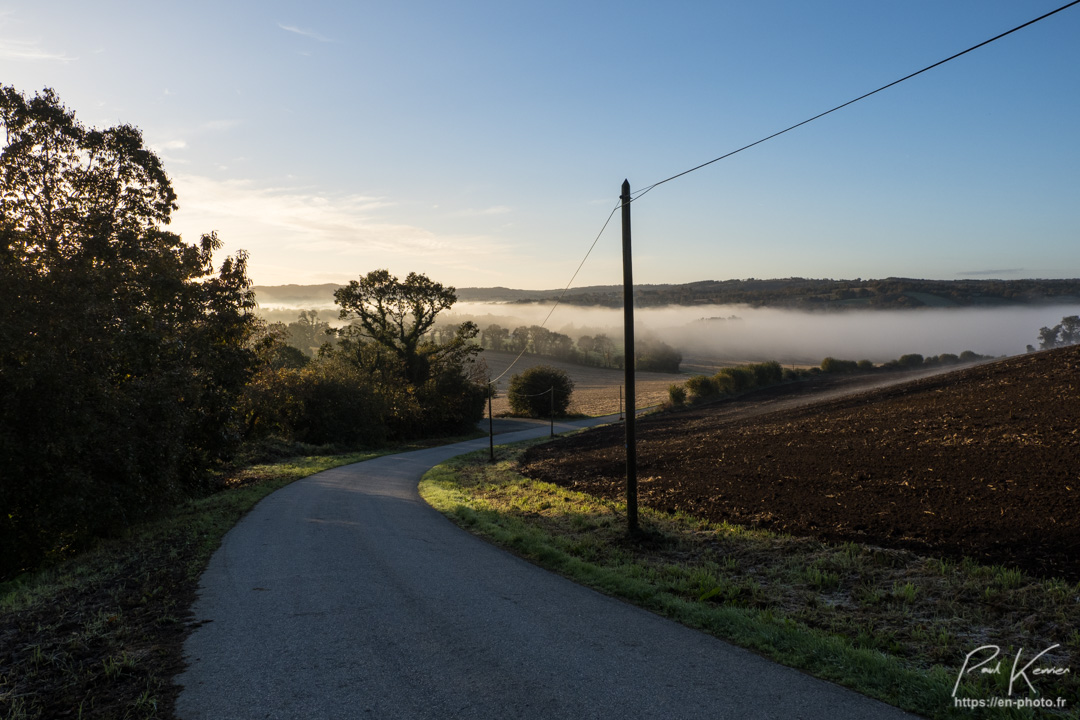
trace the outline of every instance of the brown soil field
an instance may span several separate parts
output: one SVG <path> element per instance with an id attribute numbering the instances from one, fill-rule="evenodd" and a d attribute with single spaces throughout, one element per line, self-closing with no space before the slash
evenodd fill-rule
<path id="1" fill-rule="evenodd" d="M 1014 566 L 1037 575 L 1080 580 L 1080 345 L 1016 357 L 837 398 L 814 401 L 816 381 L 763 390 L 738 399 L 684 411 L 657 414 L 638 420 L 639 499 L 643 506 L 830 541 L 850 541 L 947 557 L 969 556 L 979 561 Z M 625 491 L 625 458 L 622 426 L 609 426 L 532 448 L 523 459 L 524 474 L 604 497 L 623 499 Z"/>
<path id="2" fill-rule="evenodd" d="M 541 357 L 525 355 L 504 376 L 503 374 L 518 355 L 511 353 L 486 350 L 480 356 L 487 365 L 491 379 L 503 375 L 497 384 L 498 396 L 493 400 L 492 409 L 496 416 L 509 413 L 510 409 L 506 394 L 512 376 L 534 366 L 547 365 L 563 369 L 576 384 L 569 409 L 570 413 L 592 416 L 619 413 L 619 392 L 624 383 L 624 374 L 623 370 L 593 368 Z M 669 385 L 684 382 L 689 375 L 645 372 L 638 372 L 635 385 L 637 394 L 636 403 L 638 408 L 652 407 L 667 402 Z"/>

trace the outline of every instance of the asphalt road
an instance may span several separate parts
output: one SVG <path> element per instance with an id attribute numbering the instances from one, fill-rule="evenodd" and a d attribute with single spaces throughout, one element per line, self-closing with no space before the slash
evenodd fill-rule
<path id="1" fill-rule="evenodd" d="M 415 485 L 428 468 L 455 455 L 488 446 L 485 439 L 386 457 L 330 470 L 292 484 L 264 499 L 229 533 L 208 566 L 194 611 L 198 625 L 185 646 L 189 668 L 175 679 L 183 686 L 176 712 L 183 719 L 300 718 L 544 718 L 831 718 L 911 718 L 891 707 L 763 659 L 754 654 L 577 585 L 501 551 L 457 528 L 419 498 Z M 498 437 L 504 443 L 548 433 L 547 425 Z M 556 431 L 594 422 L 557 423 Z"/>

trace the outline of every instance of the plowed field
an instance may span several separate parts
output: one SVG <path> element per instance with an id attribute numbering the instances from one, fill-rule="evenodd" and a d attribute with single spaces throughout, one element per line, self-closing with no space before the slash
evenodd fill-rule
<path id="1" fill-rule="evenodd" d="M 785 393 L 806 394 L 796 383 L 730 402 L 638 420 L 638 470 L 640 503 L 645 506 L 831 541 L 852 541 L 943 556 L 970 556 L 983 562 L 1002 563 L 1040 575 L 1080 579 L 1080 346 L 1026 355 L 801 407 L 783 409 Z M 531 449 L 522 466 L 525 474 L 612 499 L 624 498 L 625 460 L 622 425 L 602 428 Z"/>

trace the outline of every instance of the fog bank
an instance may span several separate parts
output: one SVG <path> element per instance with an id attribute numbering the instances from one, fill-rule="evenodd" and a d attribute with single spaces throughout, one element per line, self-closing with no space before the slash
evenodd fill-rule
<path id="1" fill-rule="evenodd" d="M 651 333 L 680 349 L 686 355 L 735 360 L 778 360 L 782 362 L 818 364 L 825 356 L 882 362 L 913 352 L 928 356 L 970 350 L 983 355 L 1012 355 L 1024 352 L 1027 345 L 1038 346 L 1038 329 L 1058 324 L 1063 316 L 1080 314 L 1080 304 L 994 308 L 938 308 L 817 313 L 739 306 L 676 306 L 635 309 L 637 333 Z M 494 323 L 512 329 L 521 325 L 540 324 L 551 309 L 549 305 L 482 303 L 459 303 L 444 315 L 447 321 L 473 320 L 482 328 Z M 619 344 L 622 337 L 622 311 L 617 309 L 558 306 L 545 327 L 574 337 L 604 332 Z"/>

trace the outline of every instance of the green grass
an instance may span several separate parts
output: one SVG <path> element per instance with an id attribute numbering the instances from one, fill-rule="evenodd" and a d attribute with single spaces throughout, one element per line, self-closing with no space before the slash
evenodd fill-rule
<path id="1" fill-rule="evenodd" d="M 624 506 L 527 478 L 515 472 L 520 447 L 500 448 L 498 462 L 490 464 L 485 453 L 454 459 L 429 471 L 419 487 L 424 499 L 460 525 L 513 552 L 572 579 L 795 667 L 910 711 L 934 718 L 973 717 L 971 710 L 953 706 L 952 689 L 966 654 L 983 644 L 1000 644 L 1008 665 L 1021 647 L 1028 658 L 1058 642 L 1052 664 L 1065 667 L 1080 650 L 1080 587 L 1060 580 L 1037 580 L 1000 567 L 987 568 L 970 561 L 960 563 L 849 543 L 834 545 L 642 509 L 643 537 L 632 541 L 626 532 Z M 957 696 L 973 698 L 1007 695 L 1008 668 L 999 677 L 969 673 Z M 1077 679 L 1072 675 L 1037 680 L 1044 697 L 1065 697 L 1071 710 L 1080 702 Z M 1047 717 L 1044 711 L 983 709 L 977 717 Z"/>

